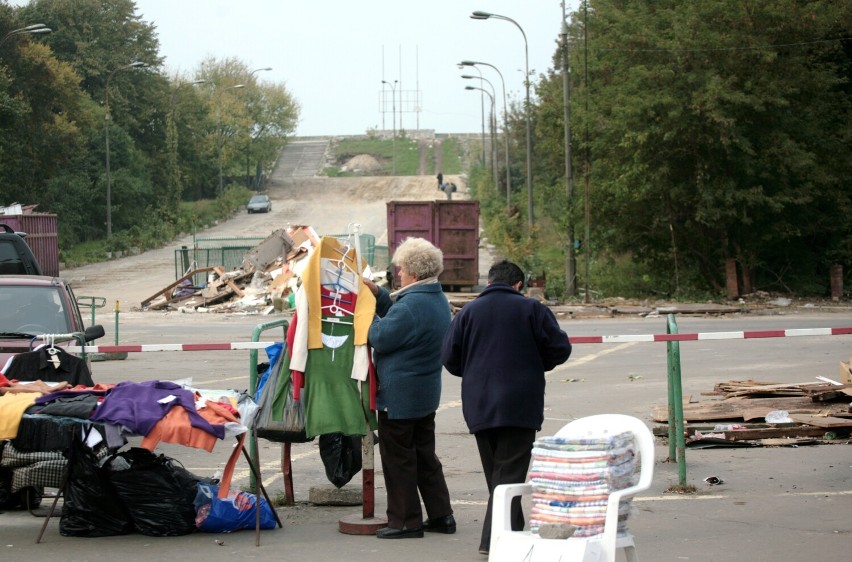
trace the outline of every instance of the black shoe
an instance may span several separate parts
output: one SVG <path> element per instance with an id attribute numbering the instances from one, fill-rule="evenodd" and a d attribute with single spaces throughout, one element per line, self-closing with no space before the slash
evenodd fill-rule
<path id="1" fill-rule="evenodd" d="M 419 527 L 414 529 L 397 529 L 386 527 L 376 531 L 376 537 L 380 539 L 391 539 L 414 538 L 422 538 L 424 535 L 423 527 Z"/>
<path id="2" fill-rule="evenodd" d="M 456 523 L 453 514 L 434 519 L 427 519 L 424 524 L 425 531 L 430 532 L 435 532 L 447 534 L 454 534 L 456 531 Z"/>

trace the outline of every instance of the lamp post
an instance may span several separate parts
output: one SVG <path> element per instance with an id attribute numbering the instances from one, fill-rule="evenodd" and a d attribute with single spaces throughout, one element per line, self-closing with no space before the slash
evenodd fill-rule
<path id="1" fill-rule="evenodd" d="M 527 37 L 522 27 L 513 19 L 505 16 L 481 11 L 475 11 L 469 16 L 473 19 L 482 20 L 493 18 L 508 21 L 515 25 L 521 32 L 524 40 L 525 48 L 525 89 L 526 93 L 525 106 L 526 130 L 526 154 L 527 176 L 528 202 L 528 220 L 531 235 L 534 224 L 533 199 L 533 190 L 531 160 L 531 134 L 530 101 L 529 62 Z"/>
<path id="2" fill-rule="evenodd" d="M 25 34 L 40 34 L 52 32 L 52 29 L 40 23 L 38 24 L 34 24 L 21 28 L 13 30 L 5 34 L 0 41 L 0 46 L 13 36 Z"/>
<path id="3" fill-rule="evenodd" d="M 480 92 L 481 110 L 481 129 L 482 127 L 481 136 L 482 148 L 481 163 L 484 168 L 486 163 L 485 148 L 485 128 L 484 105 L 484 92 Z M 480 69 L 474 66 L 473 68 L 478 72 L 480 78 L 482 78 L 482 74 Z M 462 69 L 464 65 L 462 63 L 458 64 L 458 69 Z"/>
<path id="4" fill-rule="evenodd" d="M 487 79 L 481 76 L 465 75 L 460 76 L 464 79 L 478 79 L 482 82 L 487 83 L 491 89 L 492 109 L 489 115 L 489 123 L 491 146 L 492 173 L 495 186 L 495 192 L 499 192 L 496 156 L 497 152 L 496 143 L 496 111 L 495 107 L 496 93 L 492 83 Z"/>
<path id="5" fill-rule="evenodd" d="M 251 187 L 252 181 L 250 177 L 250 159 L 251 145 L 253 140 L 251 134 L 251 128 L 249 128 L 248 134 L 248 138 L 246 148 L 246 177 L 247 187 Z M 253 75 L 258 72 L 271 71 L 273 67 L 262 67 L 264 68 L 253 69 L 249 74 L 249 83 Z"/>
<path id="6" fill-rule="evenodd" d="M 566 295 L 571 296 L 577 295 L 576 254 L 574 244 L 573 197 L 573 180 L 571 134 L 570 89 L 570 68 L 568 54 L 568 30 L 565 11 L 565 4 L 563 0 L 562 5 L 561 40 L 560 45 L 562 58 L 563 100 L 564 137 L 566 188 L 566 197 L 568 205 L 568 215 L 566 253 Z"/>
<path id="7" fill-rule="evenodd" d="M 492 124 L 492 132 L 493 130 L 493 124 L 496 118 L 494 117 L 495 113 L 495 96 L 490 92 L 482 88 L 474 86 L 466 86 L 465 89 L 468 90 L 478 90 L 484 92 L 489 98 L 491 102 L 491 111 L 489 119 Z M 492 156 L 492 173 L 494 178 L 495 184 L 495 190 L 498 189 L 497 184 L 497 169 L 496 162 Z M 493 138 L 493 132 L 491 137 Z M 492 147 L 493 145 L 493 140 L 492 141 Z"/>
<path id="8" fill-rule="evenodd" d="M 105 89 L 105 163 L 107 186 L 106 185 L 107 239 L 110 239 L 112 234 L 111 192 L 110 148 L 109 140 L 110 122 L 109 97 L 109 90 L 111 81 L 114 75 L 119 71 L 136 68 L 143 68 L 149 66 L 145 63 L 140 61 L 134 61 L 134 62 L 115 68 L 108 76 Z"/>
<path id="9" fill-rule="evenodd" d="M 396 176 L 396 153 L 395 148 L 396 126 L 395 101 L 395 89 L 398 82 L 396 79 L 392 83 L 382 79 L 382 83 L 390 86 L 392 90 L 392 150 L 393 154 L 392 158 L 393 164 L 393 175 Z"/>
<path id="10" fill-rule="evenodd" d="M 504 102 L 504 142 L 506 174 L 506 189 L 507 209 L 510 205 L 511 189 L 510 159 L 509 161 L 509 138 L 508 115 L 508 108 L 506 94 L 505 82 L 502 74 L 497 67 L 488 63 L 479 61 L 470 61 L 466 60 L 459 63 L 459 67 L 466 66 L 477 68 L 477 65 L 483 65 L 491 67 L 497 72 L 501 79 Z"/>
<path id="11" fill-rule="evenodd" d="M 223 174 L 222 153 L 224 142 L 224 136 L 221 129 L 221 106 L 222 96 L 226 91 L 234 89 L 241 89 L 246 86 L 243 84 L 238 84 L 221 89 L 217 93 L 217 135 L 219 136 L 217 148 L 218 172 L 218 192 L 220 196 L 224 192 L 223 180 Z"/>

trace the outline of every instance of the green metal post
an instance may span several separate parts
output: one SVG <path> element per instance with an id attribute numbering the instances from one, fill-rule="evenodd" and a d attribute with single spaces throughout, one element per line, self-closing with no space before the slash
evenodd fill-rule
<path id="1" fill-rule="evenodd" d="M 288 319 L 280 319 L 257 325 L 254 329 L 252 335 L 252 342 L 259 342 L 261 333 L 269 329 L 278 327 L 282 327 L 282 341 L 286 340 L 286 334 L 289 324 Z M 258 355 L 258 349 L 251 349 L 249 353 L 249 393 L 253 400 L 257 391 L 258 377 L 257 367 Z M 257 439 L 252 428 L 250 428 L 251 436 L 249 440 L 250 455 L 255 466 L 259 466 L 258 460 L 257 443 Z M 250 484 L 252 489 L 256 489 L 256 479 L 253 473 L 250 476 Z"/>
<path id="2" fill-rule="evenodd" d="M 669 460 L 676 459 L 678 463 L 679 486 L 686 486 L 686 467 L 683 406 L 679 341 L 667 342 L 668 389 L 669 403 Z M 670 313 L 667 317 L 667 334 L 677 334 L 678 330 L 674 315 Z"/>

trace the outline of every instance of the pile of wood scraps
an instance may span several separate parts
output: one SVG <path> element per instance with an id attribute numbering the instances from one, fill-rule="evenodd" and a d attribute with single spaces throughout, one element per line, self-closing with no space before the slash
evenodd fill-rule
<path id="1" fill-rule="evenodd" d="M 713 391 L 701 395 L 715 397 L 707 400 L 684 399 L 683 413 L 687 447 L 712 447 L 786 445 L 801 445 L 848 437 L 852 428 L 852 381 L 835 381 L 819 377 L 821 382 L 785 383 L 733 380 L 716 384 Z M 656 405 L 652 411 L 652 419 L 656 422 L 668 423 L 668 405 Z M 668 435 L 668 426 L 655 428 L 655 434 Z"/>
<path id="2" fill-rule="evenodd" d="M 311 248 L 319 245 L 319 237 L 310 226 L 297 226 L 282 230 L 277 230 L 255 247 L 246 253 L 240 268 L 227 272 L 220 266 L 198 268 L 188 271 L 181 278 L 165 287 L 140 303 L 143 310 L 169 310 L 224 312 L 244 311 L 266 314 L 287 308 L 287 297 L 295 290 L 299 270 Z"/>

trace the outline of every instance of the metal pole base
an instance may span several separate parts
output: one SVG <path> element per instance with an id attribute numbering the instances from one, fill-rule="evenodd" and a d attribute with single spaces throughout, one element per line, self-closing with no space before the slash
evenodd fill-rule
<path id="1" fill-rule="evenodd" d="M 339 531 L 344 534 L 355 535 L 375 535 L 376 531 L 387 526 L 387 518 L 382 516 L 369 518 L 365 518 L 360 514 L 353 514 L 339 519 Z"/>

